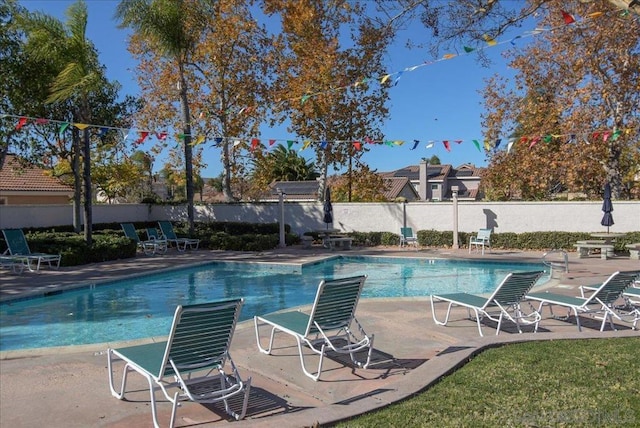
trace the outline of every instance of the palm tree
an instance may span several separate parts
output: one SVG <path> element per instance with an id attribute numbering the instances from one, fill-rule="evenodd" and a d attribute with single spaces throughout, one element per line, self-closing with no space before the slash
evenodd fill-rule
<path id="1" fill-rule="evenodd" d="M 181 132 L 184 136 L 184 154 L 186 181 L 186 188 L 188 207 L 187 211 L 190 233 L 193 233 L 194 219 L 194 200 L 193 159 L 191 131 L 191 119 L 188 94 L 188 83 L 185 77 L 185 68 L 188 63 L 188 59 L 196 43 L 198 31 L 194 31 L 193 22 L 187 23 L 188 14 L 183 0 L 122 0 L 119 4 L 116 11 L 116 17 L 121 23 L 121 27 L 132 29 L 164 57 L 174 62 L 178 73 L 178 85 L 183 127 Z"/>
<path id="2" fill-rule="evenodd" d="M 23 23 L 28 39 L 27 48 L 31 54 L 50 61 L 58 65 L 60 71 L 52 82 L 47 103 L 58 103 L 71 102 L 73 105 L 72 122 L 87 124 L 91 122 L 91 109 L 89 101 L 91 95 L 100 91 L 107 83 L 103 69 L 99 63 L 96 49 L 86 37 L 86 32 L 88 13 L 84 0 L 79 0 L 66 10 L 67 20 L 66 25 L 51 16 L 39 12 L 27 15 Z M 82 148 L 84 193 L 84 236 L 88 245 L 92 245 L 92 195 L 91 172 L 91 149 L 88 127 L 82 129 L 84 143 Z M 79 166 L 80 146 L 79 137 L 74 139 L 76 166 L 76 187 L 79 188 Z"/>

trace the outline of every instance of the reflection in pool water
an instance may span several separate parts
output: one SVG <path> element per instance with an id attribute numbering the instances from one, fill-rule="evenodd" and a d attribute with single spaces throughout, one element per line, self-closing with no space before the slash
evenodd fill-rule
<path id="1" fill-rule="evenodd" d="M 0 351 L 109 342 L 167 335 L 175 306 L 236 297 L 246 298 L 240 320 L 250 319 L 254 315 L 312 303 L 319 281 L 324 278 L 341 277 L 364 274 L 368 275 L 363 292 L 363 298 L 388 297 L 425 297 L 433 293 L 457 292 L 486 293 L 492 291 L 508 272 L 544 269 L 542 264 L 514 263 L 358 256 L 354 257 L 343 257 L 303 266 L 226 262 L 221 262 L 76 290 L 45 297 L 16 301 L 0 305 Z"/>

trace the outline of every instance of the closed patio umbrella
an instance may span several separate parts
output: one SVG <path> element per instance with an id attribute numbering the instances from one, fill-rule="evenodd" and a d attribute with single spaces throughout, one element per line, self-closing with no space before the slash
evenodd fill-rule
<path id="1" fill-rule="evenodd" d="M 611 188 L 609 183 L 607 183 L 604 188 L 602 210 L 604 214 L 600 224 L 607 227 L 607 233 L 609 233 L 609 227 L 615 224 L 612 215 L 613 208 L 611 198 Z"/>
<path id="2" fill-rule="evenodd" d="M 333 213 L 331 200 L 330 189 L 327 185 L 327 187 L 325 191 L 325 197 L 323 209 L 323 220 L 327 225 L 327 230 L 329 227 L 329 223 L 333 223 Z"/>

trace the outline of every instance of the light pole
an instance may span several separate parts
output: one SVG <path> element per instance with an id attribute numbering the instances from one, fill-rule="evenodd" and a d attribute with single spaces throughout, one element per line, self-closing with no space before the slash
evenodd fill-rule
<path id="1" fill-rule="evenodd" d="M 280 218 L 279 221 L 279 248 L 286 248 L 285 232 L 284 213 L 284 197 L 286 194 L 279 188 L 277 188 L 279 207 Z"/>
<path id="2" fill-rule="evenodd" d="M 453 246 L 454 250 L 459 248 L 458 237 L 458 186 L 452 186 L 453 211 Z"/>

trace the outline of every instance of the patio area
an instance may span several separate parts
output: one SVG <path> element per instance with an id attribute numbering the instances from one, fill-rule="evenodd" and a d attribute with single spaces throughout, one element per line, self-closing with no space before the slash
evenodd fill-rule
<path id="1" fill-rule="evenodd" d="M 272 356 L 261 355 L 257 350 L 252 320 L 239 323 L 231 347 L 232 356 L 244 378 L 253 377 L 246 419 L 238 422 L 230 422 L 221 407 L 186 403 L 177 411 L 176 426 L 263 426 L 300 427 L 326 424 L 378 408 L 416 393 L 462 365 L 482 349 L 499 343 L 570 338 L 595 338 L 639 335 L 626 324 L 620 324 L 617 331 L 598 332 L 599 323 L 583 322 L 583 332 L 578 332 L 575 323 L 552 319 L 544 312 L 539 332 L 518 334 L 515 327 L 509 326 L 497 337 L 491 324 L 483 326 L 485 337 L 479 337 L 475 322 L 466 319 L 466 309 L 456 309 L 448 326 L 438 326 L 432 321 L 428 295 L 420 298 L 385 299 L 362 299 L 357 307 L 358 318 L 368 332 L 375 333 L 373 360 L 368 369 L 354 369 L 343 358 L 327 358 L 321 381 L 315 382 L 303 375 L 299 363 L 295 341 L 285 336 L 278 337 L 278 347 Z M 103 426 L 115 427 L 152 426 L 147 382 L 141 377 L 131 374 L 129 383 L 133 391 L 124 402 L 111 397 L 108 386 L 106 348 L 117 344 L 101 344 L 84 346 L 24 351 L 0 352 L 0 426 L 20 427 L 44 425 L 72 427 Z M 337 254 L 321 248 L 306 250 L 297 247 L 260 253 L 240 253 L 200 250 L 186 253 L 169 252 L 167 256 L 145 257 L 114 262 L 20 275 L 4 272 L 0 280 L 0 299 L 5 300 L 32 294 L 40 294 L 85 284 L 219 260 L 301 263 Z M 600 283 L 616 270 L 640 269 L 639 261 L 626 258 L 598 259 L 580 259 L 574 253 L 569 255 L 569 273 L 561 273 L 549 287 L 555 292 L 579 296 L 578 285 Z M 344 254 L 437 258 L 475 258 L 479 259 L 540 262 L 543 253 L 528 252 L 496 251 L 482 255 L 461 250 L 441 249 L 400 250 L 396 247 L 381 249 L 355 248 Z M 161 400 L 158 405 L 160 422 L 169 420 L 171 405 Z"/>

